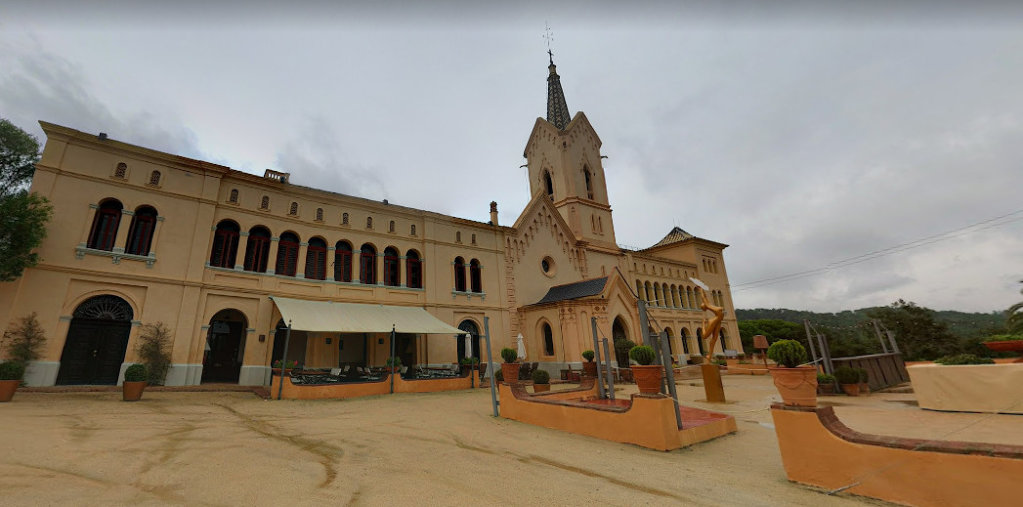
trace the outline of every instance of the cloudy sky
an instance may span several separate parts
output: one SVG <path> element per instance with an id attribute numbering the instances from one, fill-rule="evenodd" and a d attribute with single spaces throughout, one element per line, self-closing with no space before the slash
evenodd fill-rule
<path id="1" fill-rule="evenodd" d="M 602 152 L 620 245 L 649 247 L 677 224 L 692 234 L 729 244 L 726 260 L 736 308 L 777 307 L 831 311 L 889 304 L 900 297 L 936 309 L 999 311 L 1020 299 L 1023 254 L 1023 8 L 1007 2 L 827 2 L 541 2 L 485 8 L 471 2 L 397 3 L 295 2 L 286 10 L 270 2 L 112 2 L 83 7 L 77 2 L 11 0 L 0 7 L 0 115 L 42 138 L 39 119 L 261 175 L 266 167 L 290 172 L 298 183 L 486 222 L 490 200 L 499 202 L 501 223 L 511 224 L 529 198 L 522 151 L 536 117 L 546 115 L 546 22 L 552 27 L 555 58 L 571 112 L 584 111 L 603 140 Z"/>

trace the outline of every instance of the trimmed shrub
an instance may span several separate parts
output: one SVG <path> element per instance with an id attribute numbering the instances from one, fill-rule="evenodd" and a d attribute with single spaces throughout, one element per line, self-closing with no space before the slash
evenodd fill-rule
<path id="1" fill-rule="evenodd" d="M 652 347 L 644 345 L 632 347 L 629 352 L 629 357 L 641 365 L 649 365 L 653 363 L 656 358 L 655 350 Z"/>
<path id="2" fill-rule="evenodd" d="M 537 369 L 532 372 L 531 377 L 534 384 L 549 384 L 550 378 L 548 372 L 541 369 Z"/>
<path id="3" fill-rule="evenodd" d="M 946 365 L 961 365 L 984 364 L 994 364 L 993 360 L 989 358 L 982 358 L 972 354 L 958 354 L 954 355 L 945 356 L 935 360 L 935 363 Z"/>
<path id="4" fill-rule="evenodd" d="M 855 384 L 859 383 L 859 373 L 853 368 L 846 366 L 841 366 L 835 370 L 835 377 L 840 384 Z"/>
<path id="5" fill-rule="evenodd" d="M 0 364 L 0 380 L 21 380 L 24 375 L 25 370 L 25 366 L 23 363 L 15 361 L 7 361 Z"/>
<path id="6" fill-rule="evenodd" d="M 133 364 L 125 370 L 124 377 L 124 382 L 137 382 L 146 381 L 148 377 L 148 371 L 145 365 L 141 364 Z"/>
<path id="7" fill-rule="evenodd" d="M 503 348 L 501 351 L 501 356 L 505 363 L 512 363 L 516 362 L 517 356 L 518 353 L 516 349 L 510 348 Z"/>
<path id="8" fill-rule="evenodd" d="M 836 380 L 834 375 L 818 373 L 817 378 L 818 385 L 833 384 Z"/>
<path id="9" fill-rule="evenodd" d="M 463 365 L 470 366 L 474 366 L 479 364 L 479 359 L 475 357 L 472 357 L 468 358 L 463 358 L 460 360 L 460 364 Z"/>
<path id="10" fill-rule="evenodd" d="M 587 360 L 588 362 L 592 362 L 594 360 L 595 354 L 593 350 L 586 350 L 581 353 L 583 358 Z"/>
<path id="11" fill-rule="evenodd" d="M 402 362 L 400 357 L 396 356 L 394 357 L 388 357 L 385 361 L 385 366 L 390 367 L 398 367 L 402 366 Z"/>
<path id="12" fill-rule="evenodd" d="M 857 368 L 856 370 L 859 376 L 859 383 L 867 383 L 869 379 L 867 370 L 862 368 Z"/>
<path id="13" fill-rule="evenodd" d="M 796 367 L 807 361 L 806 350 L 798 341 L 792 340 L 780 340 L 770 345 L 767 352 L 768 357 L 780 365 L 790 368 Z"/>

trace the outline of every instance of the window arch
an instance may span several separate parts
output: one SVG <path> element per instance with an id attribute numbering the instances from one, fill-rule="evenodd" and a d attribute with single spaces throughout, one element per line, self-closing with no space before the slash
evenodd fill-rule
<path id="1" fill-rule="evenodd" d="M 315 221 L 323 222 L 321 221 L 323 221 L 324 211 L 323 213 L 323 208 L 317 208 L 315 214 Z"/>
<path id="2" fill-rule="evenodd" d="M 553 181 L 550 172 L 547 170 L 545 170 L 543 176 L 543 180 L 545 187 L 546 192 L 549 197 L 553 200 L 554 196 Z"/>
<path id="3" fill-rule="evenodd" d="M 268 210 L 269 208 L 270 201 L 268 196 L 264 195 L 261 199 L 260 208 L 262 210 Z"/>
<path id="4" fill-rule="evenodd" d="M 228 201 L 231 203 L 238 203 L 239 193 L 237 189 L 231 189 Z"/>
<path id="5" fill-rule="evenodd" d="M 150 252 L 152 240 L 156 225 L 158 213 L 152 206 L 142 206 L 136 209 L 135 214 L 130 225 L 129 233 L 125 250 L 129 254 L 147 256 Z"/>
<path id="6" fill-rule="evenodd" d="M 422 262 L 418 253 L 413 250 L 409 250 L 406 254 L 406 285 L 411 288 L 423 288 L 422 271 Z"/>
<path id="7" fill-rule="evenodd" d="M 269 250 L 270 250 L 271 236 L 269 230 L 261 226 L 255 226 L 249 230 L 243 268 L 246 271 L 265 273 L 267 269 Z"/>
<path id="8" fill-rule="evenodd" d="M 366 284 L 376 284 L 376 250 L 371 244 L 367 243 L 360 248 L 360 282 Z"/>
<path id="9" fill-rule="evenodd" d="M 297 267 L 300 238 L 295 234 L 291 232 L 281 234 L 278 246 L 278 251 L 275 269 L 275 274 L 286 276 L 295 276 L 297 271 Z"/>
<path id="10" fill-rule="evenodd" d="M 327 246 L 325 240 L 318 237 L 310 238 L 307 250 L 305 269 L 304 275 L 306 279 L 324 280 L 326 276 L 326 268 Z"/>
<path id="11" fill-rule="evenodd" d="M 334 280 L 342 282 L 352 282 L 352 247 L 350 243 L 342 240 L 337 242 L 335 248 L 334 273 Z"/>
<path id="12" fill-rule="evenodd" d="M 393 247 L 387 247 L 384 252 L 384 273 L 383 271 L 384 284 L 390 286 L 400 286 L 400 263 L 398 251 Z"/>
<path id="13" fill-rule="evenodd" d="M 480 261 L 476 259 L 472 259 L 470 262 L 470 287 L 472 292 L 481 293 L 483 292 L 482 286 L 481 269 Z"/>
<path id="14" fill-rule="evenodd" d="M 233 268 L 235 261 L 237 251 L 239 234 L 240 229 L 237 223 L 231 220 L 223 220 L 217 224 L 214 234 L 209 263 L 211 267 L 229 268 Z"/>
<path id="15" fill-rule="evenodd" d="M 594 194 L 592 188 L 591 174 L 588 167 L 584 166 L 584 172 L 585 188 L 587 195 L 587 199 L 594 199 Z"/>
<path id="16" fill-rule="evenodd" d="M 109 199 L 102 202 L 98 208 L 94 218 L 87 245 L 90 248 L 109 251 L 113 249 L 122 212 L 123 207 L 121 203 L 115 199 Z"/>
<path id="17" fill-rule="evenodd" d="M 456 257 L 454 264 L 454 290 L 460 292 L 465 292 L 466 290 L 465 263 L 463 257 Z"/>
<path id="18" fill-rule="evenodd" d="M 151 172 L 149 184 L 155 186 L 159 186 L 161 181 L 161 176 L 162 176 L 160 171 L 155 170 Z"/>
<path id="19" fill-rule="evenodd" d="M 545 322 L 542 326 L 542 330 L 544 341 L 544 351 L 545 355 L 550 356 L 554 356 L 554 345 L 553 332 L 550 324 Z"/>
<path id="20" fill-rule="evenodd" d="M 289 215 L 292 216 L 297 216 L 298 214 L 298 204 L 299 203 L 292 201 L 289 207 Z"/>

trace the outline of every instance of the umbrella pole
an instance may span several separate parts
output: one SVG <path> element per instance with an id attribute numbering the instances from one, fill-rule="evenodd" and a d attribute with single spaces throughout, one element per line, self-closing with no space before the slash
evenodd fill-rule
<path id="1" fill-rule="evenodd" d="M 487 372 L 489 380 L 492 399 L 493 413 L 494 417 L 499 417 L 498 405 L 494 374 L 494 367 L 491 344 L 491 337 L 489 331 L 489 317 L 484 315 L 484 323 L 487 352 L 488 367 Z"/>
<path id="2" fill-rule="evenodd" d="M 291 320 L 289 320 L 288 325 L 286 329 L 286 335 L 284 349 L 281 360 L 281 377 L 279 382 L 279 386 L 277 399 L 280 400 L 282 396 L 283 385 L 285 368 L 286 368 L 286 359 L 290 340 L 291 328 Z"/>
<path id="3" fill-rule="evenodd" d="M 394 392 L 394 365 L 395 343 L 395 330 L 392 324 L 392 330 L 390 334 L 390 389 L 390 393 L 393 394 Z"/>

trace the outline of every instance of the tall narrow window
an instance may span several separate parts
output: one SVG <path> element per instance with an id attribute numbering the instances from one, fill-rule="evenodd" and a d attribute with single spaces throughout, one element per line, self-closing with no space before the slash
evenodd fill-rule
<path id="1" fill-rule="evenodd" d="M 349 214 L 347 213 L 342 213 L 342 225 L 349 225 Z"/>
<path id="2" fill-rule="evenodd" d="M 298 203 L 296 202 L 291 202 L 289 209 L 289 215 L 292 216 L 297 216 L 298 214 Z"/>
<path id="3" fill-rule="evenodd" d="M 551 177 L 550 172 L 545 170 L 543 177 L 545 187 L 547 195 L 553 200 L 554 196 L 553 182 Z"/>
<path id="4" fill-rule="evenodd" d="M 233 268 L 237 252 L 239 233 L 240 229 L 237 223 L 230 220 L 223 220 L 217 224 L 214 236 L 210 259 L 210 266 L 224 268 Z"/>
<path id="5" fill-rule="evenodd" d="M 319 222 L 323 222 L 323 209 L 321 208 L 317 208 L 315 214 L 315 220 Z"/>
<path id="6" fill-rule="evenodd" d="M 299 248 L 299 238 L 295 233 L 287 232 L 281 235 L 279 242 L 275 270 L 275 274 L 286 276 L 295 276 L 297 271 L 297 267 Z"/>
<path id="7" fill-rule="evenodd" d="M 416 236 L 416 225 L 414 224 L 413 223 L 410 227 L 410 235 L 412 236 Z"/>
<path id="8" fill-rule="evenodd" d="M 352 247 L 347 241 L 340 241 L 336 243 L 335 251 L 334 270 L 334 280 L 342 282 L 352 282 Z"/>
<path id="9" fill-rule="evenodd" d="M 123 161 L 117 164 L 114 175 L 115 178 L 124 179 L 126 178 L 127 165 Z"/>
<path id="10" fill-rule="evenodd" d="M 326 267 L 327 247 L 325 241 L 321 238 L 311 238 L 308 244 L 304 276 L 308 279 L 324 280 L 326 275 Z"/>
<path id="11" fill-rule="evenodd" d="M 264 195 L 261 199 L 260 208 L 262 210 L 268 210 L 270 202 L 269 197 Z"/>
<path id="12" fill-rule="evenodd" d="M 460 231 L 456 231 L 455 240 L 456 243 L 461 243 L 461 233 Z"/>
<path id="13" fill-rule="evenodd" d="M 400 286 L 400 263 L 398 251 L 392 247 L 387 247 L 384 252 L 384 284 L 390 286 Z"/>
<path id="14" fill-rule="evenodd" d="M 116 237 L 123 206 L 119 201 L 113 199 L 109 199 L 100 204 L 94 218 L 87 245 L 90 248 L 109 251 L 113 249 L 114 244 Z"/>
<path id="15" fill-rule="evenodd" d="M 395 232 L 396 223 L 393 220 L 389 222 L 388 232 L 392 232 L 391 233 Z"/>
<path id="16" fill-rule="evenodd" d="M 476 239 L 476 235 L 474 232 L 471 236 L 471 243 L 472 245 L 476 245 L 477 243 Z"/>
<path id="17" fill-rule="evenodd" d="M 554 356 L 554 342 L 552 328 L 548 323 L 543 323 L 544 347 L 544 351 L 545 355 L 550 356 Z"/>
<path id="18" fill-rule="evenodd" d="M 472 259 L 470 262 L 470 283 L 472 292 L 481 293 L 483 292 L 482 288 L 481 269 L 480 262 L 476 259 Z"/>
<path id="19" fill-rule="evenodd" d="M 585 187 L 587 194 L 587 199 L 593 199 L 594 197 L 592 188 L 591 175 L 589 170 L 584 165 L 584 171 Z"/>
<path id="20" fill-rule="evenodd" d="M 422 277 L 422 263 L 419 254 L 413 250 L 409 250 L 406 255 L 406 283 L 409 288 L 423 288 Z"/>
<path id="21" fill-rule="evenodd" d="M 269 230 L 261 226 L 257 226 L 250 229 L 246 247 L 244 266 L 244 270 L 254 272 L 265 273 L 267 269 L 268 258 L 271 240 L 271 236 Z"/>
<path id="22" fill-rule="evenodd" d="M 455 291 L 460 292 L 466 292 L 465 260 L 461 257 L 456 257 L 454 264 L 454 279 Z"/>
<path id="23" fill-rule="evenodd" d="M 150 176 L 149 184 L 155 186 L 159 186 L 161 179 L 161 175 L 160 171 L 153 170 Z"/>
<path id="24" fill-rule="evenodd" d="M 366 284 L 376 284 L 376 251 L 374 247 L 367 243 L 360 248 L 360 282 Z"/>
<path id="25" fill-rule="evenodd" d="M 373 222 L 372 217 L 367 217 L 366 228 L 368 229 L 372 229 L 373 227 Z"/>
<path id="26" fill-rule="evenodd" d="M 239 193 L 237 189 L 232 189 L 229 194 L 229 202 L 232 203 L 237 203 L 238 201 Z"/>
<path id="27" fill-rule="evenodd" d="M 154 231 L 156 226 L 157 216 L 157 211 L 153 208 L 149 206 L 140 206 L 136 211 L 131 223 L 127 240 L 127 244 L 125 249 L 126 253 L 145 256 L 149 255 Z"/>

